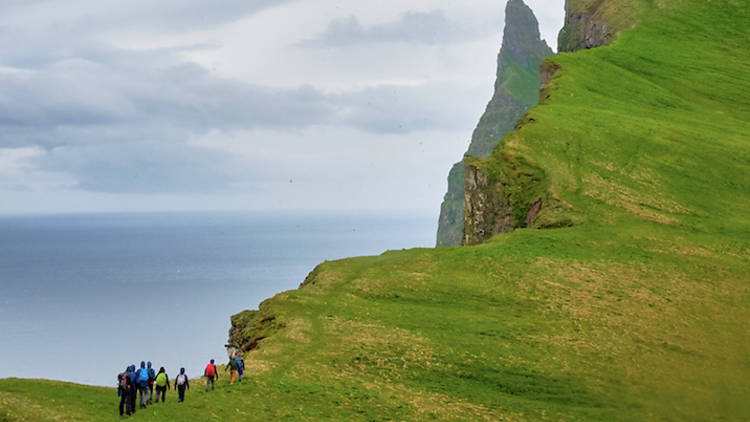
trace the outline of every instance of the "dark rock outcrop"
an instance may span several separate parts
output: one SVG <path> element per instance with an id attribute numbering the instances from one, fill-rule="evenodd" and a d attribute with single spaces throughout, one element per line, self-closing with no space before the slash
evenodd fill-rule
<path id="1" fill-rule="evenodd" d="M 586 13 L 582 13 L 567 18 L 564 26 L 559 35 L 558 42 L 561 47 L 560 52 L 570 52 L 582 49 L 588 49 L 608 44 L 612 41 L 613 37 L 611 29 L 607 23 L 594 18 L 591 14 Z"/>
<path id="2" fill-rule="evenodd" d="M 583 49 L 589 49 L 609 44 L 614 41 L 619 31 L 628 28 L 634 24 L 640 6 L 633 0 L 566 0 L 565 9 L 566 13 L 564 26 L 558 36 L 558 52 L 571 52 Z"/>
<path id="3" fill-rule="evenodd" d="M 546 85 L 552 77 L 556 75 L 559 70 L 562 69 L 560 65 L 550 60 L 546 60 L 541 63 L 540 69 L 540 77 L 542 88 Z"/>
<path id="4" fill-rule="evenodd" d="M 541 85 L 539 77 L 539 67 L 544 58 L 554 53 L 540 37 L 538 23 L 531 9 L 521 0 L 509 0 L 506 6 L 503 43 L 499 53 L 494 94 L 472 135 L 472 139 L 466 154 L 475 157 L 485 157 L 490 155 L 500 140 L 509 132 L 513 130 L 516 122 L 530 108 L 537 104 Z M 437 246 L 456 246 L 461 244 L 465 219 L 464 174 L 465 164 L 463 160 L 453 165 L 448 178 L 448 190 L 441 205 L 437 237 Z"/>
<path id="5" fill-rule="evenodd" d="M 259 305 L 259 310 L 246 310 L 232 316 L 231 319 L 231 326 L 229 330 L 229 342 L 227 346 L 235 349 L 244 352 L 260 347 L 261 341 L 266 338 L 272 335 L 285 326 L 285 324 L 277 319 L 276 315 L 272 312 L 269 305 L 271 301 L 267 300 Z"/>
<path id="6" fill-rule="evenodd" d="M 493 235 L 510 232 L 518 228 L 536 227 L 541 228 L 568 226 L 571 221 L 559 200 L 548 194 L 548 179 L 545 171 L 522 157 L 500 151 L 496 151 L 489 159 L 471 159 L 466 163 L 465 174 L 465 207 L 466 221 L 462 237 L 462 245 L 480 244 Z"/>
<path id="7" fill-rule="evenodd" d="M 513 222 L 514 209 L 512 204 L 507 201 L 505 192 L 506 186 L 500 182 L 490 183 L 488 176 L 473 165 L 468 165 L 465 170 L 465 214 L 467 219 L 461 243 L 467 245 L 482 243 L 489 234 L 497 234 L 509 232 L 515 229 Z"/>

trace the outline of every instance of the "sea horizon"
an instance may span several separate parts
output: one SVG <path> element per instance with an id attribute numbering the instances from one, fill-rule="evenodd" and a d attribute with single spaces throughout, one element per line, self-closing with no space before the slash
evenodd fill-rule
<path id="1" fill-rule="evenodd" d="M 157 369 L 164 365 L 171 376 L 184 366 L 191 377 L 199 376 L 207 359 L 226 360 L 225 348 L 231 315 L 246 309 L 257 309 L 260 302 L 280 292 L 296 288 L 316 265 L 324 261 L 356 256 L 380 254 L 386 250 L 433 246 L 436 220 L 422 214 L 348 213 L 277 211 L 166 211 L 158 212 L 111 212 L 16 215 L 0 215 L 0 285 L 6 293 L 0 311 L 1 341 L 5 346 L 0 354 L 0 377 L 44 378 L 93 385 L 113 386 L 116 374 L 129 365 L 151 360 Z"/>

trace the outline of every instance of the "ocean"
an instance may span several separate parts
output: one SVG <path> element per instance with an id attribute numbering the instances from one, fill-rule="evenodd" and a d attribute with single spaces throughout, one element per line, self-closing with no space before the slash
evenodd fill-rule
<path id="1" fill-rule="evenodd" d="M 227 359 L 225 348 L 231 315 L 246 309 L 256 309 L 261 301 L 281 291 L 296 288 L 319 262 L 347 257 L 379 254 L 387 250 L 433 246 L 437 219 L 426 215 L 342 215 L 319 213 L 148 213 L 140 214 L 91 214 L 0 218 L 0 377 L 46 378 L 87 384 L 115 386 L 116 375 L 128 365 L 151 360 L 157 369 L 163 365 L 171 376 L 184 366 L 191 377 L 198 377 L 209 358 L 224 364 Z"/>

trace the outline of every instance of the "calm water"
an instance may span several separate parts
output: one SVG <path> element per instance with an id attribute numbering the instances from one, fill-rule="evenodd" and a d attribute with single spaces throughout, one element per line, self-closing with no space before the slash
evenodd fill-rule
<path id="1" fill-rule="evenodd" d="M 171 376 L 183 365 L 191 376 L 198 376 L 211 356 L 223 363 L 230 315 L 245 309 L 256 309 L 259 302 L 278 292 L 296 287 L 320 261 L 352 256 L 378 254 L 386 250 L 434 245 L 434 216 L 369 216 L 236 214 L 111 214 L 0 218 L 0 377 L 39 377 L 102 385 L 114 385 L 115 375 L 129 364 L 151 359 L 156 367 L 164 366 Z"/>

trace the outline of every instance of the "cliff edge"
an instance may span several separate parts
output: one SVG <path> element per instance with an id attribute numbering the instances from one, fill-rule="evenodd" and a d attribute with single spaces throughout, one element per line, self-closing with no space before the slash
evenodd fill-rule
<path id="1" fill-rule="evenodd" d="M 492 236 L 512 231 L 518 228 L 551 228 L 569 226 L 577 222 L 575 213 L 568 204 L 560 201 L 554 194 L 550 194 L 544 169 L 534 165 L 531 156 L 522 157 L 500 147 L 482 166 L 480 160 L 473 160 L 471 165 L 464 165 L 464 213 L 464 223 L 461 244 L 466 245 L 480 244 Z M 558 52 L 569 52 L 603 46 L 612 42 L 620 30 L 632 27 L 642 9 L 640 0 L 566 0 L 565 24 L 558 36 Z M 562 67 L 553 60 L 544 60 L 539 70 L 542 89 L 538 96 L 542 105 L 549 97 L 551 87 L 545 87 Z M 516 128 L 535 122 L 535 118 L 528 116 L 522 119 L 520 115 Z"/>
<path id="2" fill-rule="evenodd" d="M 497 60 L 496 81 L 494 87 L 494 93 L 474 131 L 466 154 L 475 157 L 487 157 L 505 134 L 512 130 L 517 120 L 530 108 L 537 104 L 540 81 L 539 67 L 544 58 L 554 53 L 540 37 L 537 20 L 532 11 L 522 0 L 509 0 L 505 10 L 505 24 L 502 44 Z M 451 168 L 448 178 L 448 189 L 443 201 L 438 225 L 437 246 L 456 246 L 460 244 L 465 220 L 464 203 L 464 175 L 465 161 L 461 160 Z"/>

